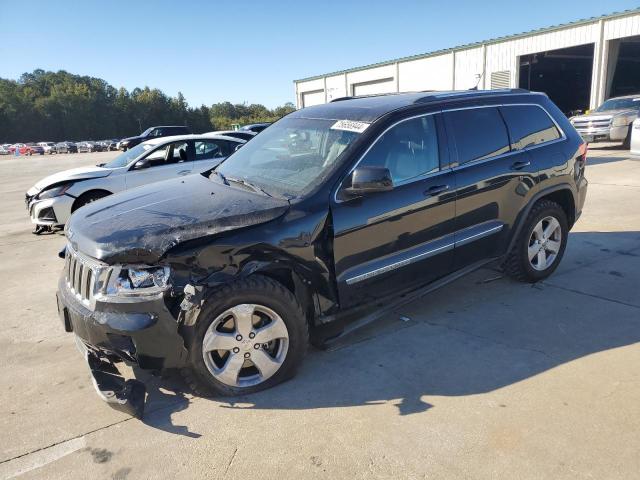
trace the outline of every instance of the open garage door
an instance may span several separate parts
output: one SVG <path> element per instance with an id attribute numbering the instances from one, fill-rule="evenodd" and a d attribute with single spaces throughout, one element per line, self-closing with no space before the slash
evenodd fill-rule
<path id="1" fill-rule="evenodd" d="M 626 38 L 619 40 L 613 40 L 608 42 L 607 81 L 607 87 L 605 93 L 605 98 L 621 96 L 640 93 L 640 36 Z"/>
<path id="2" fill-rule="evenodd" d="M 520 57 L 519 87 L 546 93 L 566 115 L 578 111 L 583 111 L 589 108 L 594 51 L 594 44 L 588 44 L 579 46 L 537 53 Z"/>
<path id="3" fill-rule="evenodd" d="M 378 94 L 392 93 L 396 91 L 396 85 L 394 77 L 352 84 L 352 95 L 355 96 L 371 95 Z"/>

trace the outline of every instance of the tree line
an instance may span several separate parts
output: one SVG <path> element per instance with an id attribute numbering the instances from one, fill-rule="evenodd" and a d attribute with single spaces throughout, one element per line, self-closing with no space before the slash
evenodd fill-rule
<path id="1" fill-rule="evenodd" d="M 133 89 L 130 93 L 126 88 L 116 88 L 101 78 L 71 74 L 65 71 L 54 72 L 39 69 L 23 74 L 18 81 L 0 78 L 0 143 L 74 140 L 120 138 L 138 134 L 149 126 L 160 125 L 186 125 L 195 133 L 232 128 L 232 124 L 242 124 L 274 121 L 296 109 L 291 102 L 271 110 L 260 104 L 233 104 L 229 102 L 216 103 L 210 106 L 190 107 L 181 92 L 175 97 L 168 96 L 158 89 L 146 87 Z"/>

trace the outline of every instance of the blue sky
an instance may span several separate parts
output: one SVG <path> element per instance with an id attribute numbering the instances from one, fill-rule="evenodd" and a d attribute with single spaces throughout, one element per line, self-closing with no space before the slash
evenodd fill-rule
<path id="1" fill-rule="evenodd" d="M 158 87 L 171 96 L 181 91 L 191 105 L 210 104 L 220 101 L 259 103 L 272 107 L 294 100 L 294 79 L 482 40 L 637 7 L 637 3 L 621 0 L 552 0 L 538 0 L 531 2 L 496 1 L 491 3 L 479 1 L 420 1 L 416 0 L 318 1 L 184 1 L 0 0 L 0 78 L 15 78 L 32 69 L 60 70 L 103 78 L 116 87 Z"/>

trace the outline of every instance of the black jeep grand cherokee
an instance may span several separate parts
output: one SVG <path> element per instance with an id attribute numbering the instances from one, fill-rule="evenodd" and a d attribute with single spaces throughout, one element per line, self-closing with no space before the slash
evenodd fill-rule
<path id="1" fill-rule="evenodd" d="M 396 302 L 401 293 L 429 290 L 497 258 L 508 274 L 522 281 L 535 282 L 554 272 L 564 254 L 568 233 L 581 212 L 588 186 L 585 177 L 586 145 L 557 107 L 545 95 L 518 90 L 500 91 L 402 94 L 345 99 L 296 111 L 270 127 L 212 171 L 153 184 L 102 199 L 78 210 L 68 223 L 65 265 L 58 289 L 59 308 L 66 330 L 76 334 L 103 398 L 136 415 L 142 415 L 144 386 L 135 380 L 124 381 L 114 364 L 121 361 L 153 371 L 181 368 L 193 389 L 206 394 L 244 394 L 270 387 L 291 377 L 302 361 L 309 339 L 318 343 L 341 332 L 347 317 L 362 316 L 363 306 Z"/>

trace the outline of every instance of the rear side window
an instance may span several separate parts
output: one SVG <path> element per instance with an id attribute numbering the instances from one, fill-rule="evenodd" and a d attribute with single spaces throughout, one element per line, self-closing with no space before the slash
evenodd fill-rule
<path id="1" fill-rule="evenodd" d="M 519 150 L 531 146 L 539 145 L 560 138 L 560 133 L 552 120 L 549 116 L 542 108 L 532 105 L 506 105 L 501 108 L 503 115 L 511 133 L 512 141 L 512 148 Z"/>
<path id="2" fill-rule="evenodd" d="M 477 108 L 447 112 L 448 126 L 454 136 L 458 155 L 459 164 L 490 158 L 510 151 L 509 140 L 506 126 L 496 106 L 487 108 Z"/>

